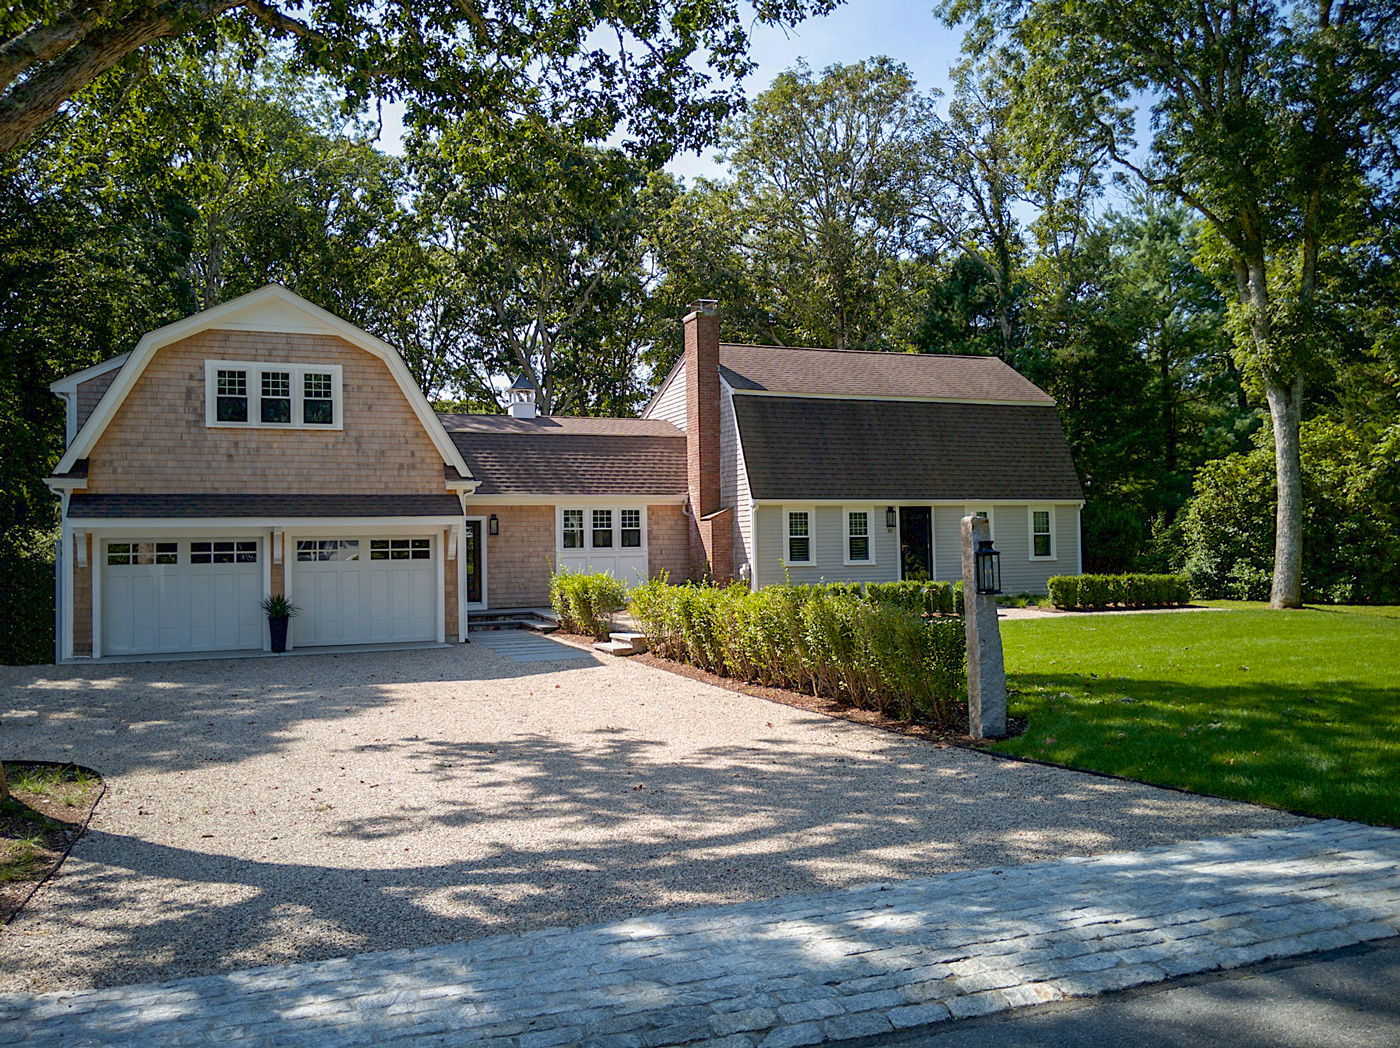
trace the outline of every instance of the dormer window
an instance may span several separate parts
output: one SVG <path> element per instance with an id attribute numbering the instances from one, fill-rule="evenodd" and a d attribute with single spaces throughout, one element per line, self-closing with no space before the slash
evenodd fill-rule
<path id="1" fill-rule="evenodd" d="M 218 361 L 206 361 L 206 425 L 215 427 L 342 429 L 341 404 L 341 369 L 339 365 L 322 364 L 312 365 Z"/>

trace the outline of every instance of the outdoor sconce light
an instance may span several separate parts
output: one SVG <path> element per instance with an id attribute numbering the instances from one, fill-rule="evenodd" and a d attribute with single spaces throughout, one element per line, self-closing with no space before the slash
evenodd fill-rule
<path id="1" fill-rule="evenodd" d="M 492 536 L 499 536 L 499 520 L 496 514 L 491 514 L 488 519 L 488 534 Z"/>
<path id="2" fill-rule="evenodd" d="M 893 506 L 888 506 L 885 512 L 885 516 L 887 529 L 892 530 L 896 527 L 897 519 L 896 508 Z"/>
<path id="3" fill-rule="evenodd" d="M 993 595 L 1001 593 L 1000 582 L 1000 553 L 994 550 L 992 540 L 979 540 L 978 548 L 975 554 L 976 584 L 976 592 L 980 595 Z"/>

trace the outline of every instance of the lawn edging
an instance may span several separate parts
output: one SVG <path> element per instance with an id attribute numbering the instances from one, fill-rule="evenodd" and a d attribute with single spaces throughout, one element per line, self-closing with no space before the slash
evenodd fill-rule
<path id="1" fill-rule="evenodd" d="M 68 761 L 28 760 L 6 760 L 6 768 L 17 766 L 69 769 L 91 775 L 97 784 L 97 790 L 80 825 L 74 822 L 77 830 L 69 835 L 66 845 L 42 876 L 32 883 L 32 887 L 5 917 L 0 927 L 9 926 L 28 905 L 41 888 L 49 882 L 67 859 L 76 843 L 86 834 L 94 812 L 106 793 L 107 787 L 104 777 L 94 769 Z"/>

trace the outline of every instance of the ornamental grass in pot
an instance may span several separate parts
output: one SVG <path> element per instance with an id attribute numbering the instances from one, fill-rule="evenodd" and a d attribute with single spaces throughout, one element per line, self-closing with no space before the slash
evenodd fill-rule
<path id="1" fill-rule="evenodd" d="M 285 653 L 289 619 L 298 615 L 299 608 L 281 593 L 269 596 L 260 602 L 260 607 L 268 617 L 271 645 L 271 650 L 275 653 Z"/>

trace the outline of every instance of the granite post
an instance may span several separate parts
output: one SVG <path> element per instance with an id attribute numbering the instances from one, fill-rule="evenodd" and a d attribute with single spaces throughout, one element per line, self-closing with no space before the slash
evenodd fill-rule
<path id="1" fill-rule="evenodd" d="M 984 516 L 969 516 L 962 519 L 962 544 L 964 617 L 967 648 L 968 706 L 969 732 L 973 739 L 1005 736 L 1007 696 L 1003 652 L 999 629 L 995 595 L 977 594 L 975 553 L 979 542 L 990 538 L 990 523 Z"/>

